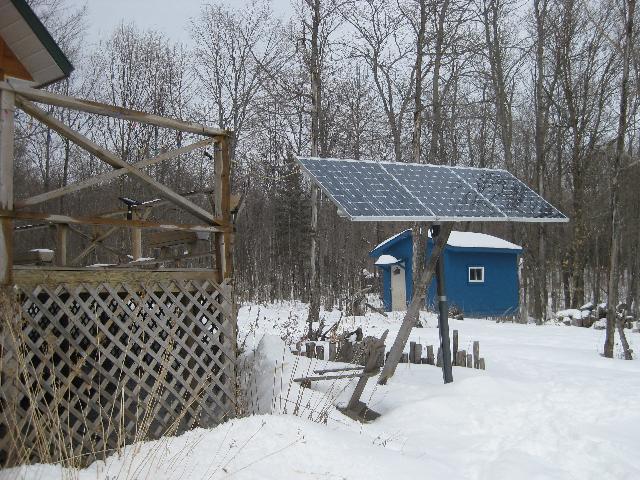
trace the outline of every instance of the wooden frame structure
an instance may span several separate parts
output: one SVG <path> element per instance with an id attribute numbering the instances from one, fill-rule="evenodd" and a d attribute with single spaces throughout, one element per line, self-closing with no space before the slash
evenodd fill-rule
<path id="1" fill-rule="evenodd" d="M 233 291 L 233 226 L 230 151 L 231 132 L 198 124 L 34 89 L 12 80 L 0 80 L 0 291 L 13 298 L 13 311 L 2 313 L 0 333 L 0 465 L 10 465 L 26 461 L 66 461 L 61 451 L 44 454 L 33 446 L 42 443 L 34 419 L 45 418 L 55 400 L 60 426 L 72 446 L 65 451 L 88 461 L 107 454 L 124 441 L 139 440 L 141 415 L 149 439 L 176 433 L 196 425 L 211 426 L 236 413 L 236 309 Z M 108 172 L 28 198 L 14 198 L 14 117 L 17 108 L 113 168 Z M 199 135 L 204 138 L 131 165 L 39 107 L 39 103 Z M 156 191 L 161 200 L 106 214 L 75 216 L 34 211 L 34 206 L 124 175 L 134 177 Z M 207 252 L 193 254 L 213 258 L 211 267 L 200 269 L 174 268 L 149 269 L 149 262 L 142 259 L 142 230 L 205 232 L 211 238 Z M 142 169 L 206 147 L 213 147 L 214 175 L 210 191 L 181 194 L 154 179 Z M 14 266 L 14 233 L 53 225 L 56 229 L 54 266 Z M 100 246 L 123 258 L 122 252 L 101 243 L 121 227 L 131 232 L 132 261 L 104 268 L 82 267 L 82 262 L 93 249 Z M 189 224 L 148 220 L 152 209 L 169 204 L 174 205 L 196 218 Z M 90 245 L 71 256 L 67 244 L 69 233 L 84 237 Z M 108 227 L 93 238 L 77 228 L 80 224 Z M 190 199 L 195 193 L 210 196 L 211 212 Z M 26 459 L 15 453 L 19 450 L 31 452 Z M 35 225 L 15 225 L 23 221 L 40 222 Z M 39 378 L 36 386 L 25 378 Z"/>
<path id="2" fill-rule="evenodd" d="M 0 220 L 3 226 L 0 241 L 0 285 L 12 284 L 13 272 L 13 250 L 11 241 L 14 220 L 34 220 L 66 226 L 77 224 L 104 225 L 115 227 L 172 230 L 203 231 L 213 232 L 215 239 L 214 251 L 219 269 L 215 277 L 218 282 L 232 274 L 232 238 L 230 176 L 231 163 L 229 150 L 230 132 L 197 124 L 144 113 L 133 110 L 33 89 L 8 81 L 0 82 L 0 101 L 2 122 L 0 126 Z M 69 185 L 24 199 L 14 200 L 13 184 L 14 114 L 16 107 L 112 167 L 112 171 Z M 158 195 L 196 217 L 198 224 L 179 224 L 152 222 L 139 218 L 125 219 L 116 218 L 112 215 L 102 215 L 76 217 L 52 213 L 45 214 L 28 210 L 28 208 L 116 178 L 124 175 L 131 175 L 157 191 Z M 204 139 L 131 165 L 38 107 L 36 103 L 73 109 L 87 113 L 112 117 L 204 136 Z M 182 195 L 155 180 L 141 169 L 210 145 L 215 145 L 214 168 L 214 213 L 209 212 Z M 65 259 L 62 255 L 57 261 L 61 266 L 65 264 Z M 66 234 L 60 234 L 59 239 L 64 240 Z M 64 245 L 60 245 L 58 249 L 64 251 Z"/>

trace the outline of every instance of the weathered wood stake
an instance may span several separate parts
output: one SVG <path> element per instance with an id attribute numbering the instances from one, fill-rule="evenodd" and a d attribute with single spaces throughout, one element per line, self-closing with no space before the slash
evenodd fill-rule
<path id="1" fill-rule="evenodd" d="M 479 368 L 479 358 L 480 360 L 479 351 L 479 341 L 474 341 L 473 344 L 473 367 L 477 369 Z"/>
<path id="2" fill-rule="evenodd" d="M 419 364 L 421 363 L 422 351 L 422 344 L 416 343 L 414 350 L 414 356 L 413 363 Z"/>
<path id="3" fill-rule="evenodd" d="M 464 367 L 468 366 L 466 364 L 467 355 L 465 350 L 459 350 L 458 353 L 458 366 Z"/>
<path id="4" fill-rule="evenodd" d="M 427 358 L 427 364 L 433 365 L 435 364 L 434 357 L 434 352 L 433 345 L 428 345 L 427 348 L 427 355 L 426 360 Z"/>
<path id="5" fill-rule="evenodd" d="M 307 342 L 306 345 L 306 356 L 309 358 L 314 358 L 315 356 L 315 342 Z"/>
<path id="6" fill-rule="evenodd" d="M 452 343 L 453 341 L 453 346 L 452 357 L 454 362 L 454 366 L 458 364 L 457 360 L 458 346 L 458 330 L 453 330 L 453 338 Z"/>

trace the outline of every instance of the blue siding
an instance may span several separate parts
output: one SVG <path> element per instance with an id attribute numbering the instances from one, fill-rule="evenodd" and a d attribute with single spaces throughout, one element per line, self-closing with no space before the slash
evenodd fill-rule
<path id="1" fill-rule="evenodd" d="M 471 248 L 459 248 L 447 246 L 444 251 L 446 288 L 449 304 L 458 306 L 467 316 L 498 316 L 514 314 L 517 310 L 519 302 L 518 251 L 503 249 Z M 371 256 L 376 258 L 383 254 L 391 255 L 404 261 L 406 270 L 407 300 L 410 301 L 412 294 L 412 241 L 410 231 L 408 235 L 403 235 L 386 245 L 371 252 Z M 391 305 L 390 270 L 388 266 L 380 267 L 383 271 L 383 297 L 385 309 L 389 312 Z M 479 266 L 484 267 L 484 283 L 473 283 L 468 281 L 468 267 Z M 436 287 L 435 280 L 428 289 L 427 306 L 432 309 L 436 308 L 435 295 Z M 432 240 L 428 240 L 427 255 L 432 248 Z"/>
<path id="2" fill-rule="evenodd" d="M 472 252 L 448 247 L 445 251 L 445 279 L 447 296 L 450 306 L 456 305 L 468 316 L 500 316 L 513 314 L 517 311 L 519 302 L 518 255 L 512 252 L 508 253 L 484 251 Z M 468 281 L 468 267 L 479 266 L 484 267 L 484 283 L 473 283 Z M 436 309 L 436 285 L 434 281 L 428 289 L 427 304 L 430 309 Z"/>

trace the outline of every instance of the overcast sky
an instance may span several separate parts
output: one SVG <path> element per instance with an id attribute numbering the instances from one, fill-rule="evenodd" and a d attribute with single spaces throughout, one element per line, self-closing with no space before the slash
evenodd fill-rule
<path id="1" fill-rule="evenodd" d="M 78 5 L 87 4 L 88 10 L 88 34 L 90 42 L 95 42 L 110 35 L 114 28 L 123 21 L 128 22 L 132 21 L 142 28 L 152 28 L 166 34 L 169 38 L 186 43 L 190 42 L 187 27 L 190 19 L 198 14 L 203 3 L 210 3 L 205 0 L 72 0 Z M 288 0 L 272 0 L 273 10 L 279 16 L 286 15 L 290 9 Z M 230 5 L 236 6 L 249 0 L 225 0 Z"/>

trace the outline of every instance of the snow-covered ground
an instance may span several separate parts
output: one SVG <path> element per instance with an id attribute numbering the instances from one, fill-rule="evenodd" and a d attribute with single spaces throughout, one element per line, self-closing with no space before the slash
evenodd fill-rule
<path id="1" fill-rule="evenodd" d="M 64 474 L 82 479 L 133 479 L 176 480 L 210 478 L 259 479 L 363 479 L 386 478 L 483 479 L 640 479 L 640 361 L 610 360 L 599 355 L 604 339 L 604 331 L 560 325 L 541 326 L 497 323 L 486 320 L 451 320 L 451 328 L 459 331 L 461 349 L 471 350 L 472 341 L 479 340 L 486 371 L 454 367 L 454 384 L 443 385 L 441 370 L 429 365 L 401 364 L 387 386 L 378 386 L 371 380 L 362 399 L 383 416 L 366 426 L 341 415 L 334 406 L 347 401 L 356 381 L 315 382 L 310 389 L 301 389 L 290 379 L 335 364 L 291 355 L 284 341 L 293 342 L 305 329 L 306 308 L 302 304 L 288 304 L 242 307 L 239 317 L 240 338 L 245 351 L 242 358 L 246 407 L 257 415 L 230 421 L 212 430 L 198 429 L 180 436 L 128 447 L 121 456 L 113 455 L 106 463 L 98 462 L 82 472 L 63 472 L 55 466 L 32 466 L 25 470 L 0 472 L 0 479 L 18 478 L 57 479 Z M 403 315 L 395 313 L 386 318 L 378 314 L 342 319 L 346 329 L 362 326 L 365 334 L 379 335 L 389 328 L 388 348 L 394 339 Z M 439 343 L 435 316 L 424 313 L 425 328 L 414 329 L 410 338 L 425 345 Z M 627 333 L 632 348 L 640 353 L 640 333 Z M 322 312 L 327 327 L 340 317 L 340 312 Z"/>

